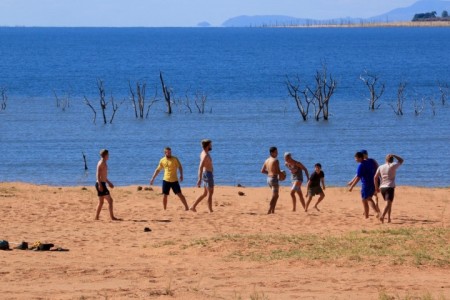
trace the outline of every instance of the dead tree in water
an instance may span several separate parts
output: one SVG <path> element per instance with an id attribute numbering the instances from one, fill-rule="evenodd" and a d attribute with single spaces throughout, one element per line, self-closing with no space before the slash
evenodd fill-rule
<path id="1" fill-rule="evenodd" d="M 397 115 L 403 115 L 403 106 L 405 98 L 405 93 L 404 93 L 406 86 L 406 82 L 400 82 L 398 89 L 397 96 L 397 101 L 395 107 L 392 103 L 391 106 L 392 108 L 396 114 Z"/>
<path id="2" fill-rule="evenodd" d="M 425 106 L 425 102 L 424 98 L 422 98 L 420 103 L 417 99 L 414 99 L 414 110 L 415 116 L 419 116 L 423 110 Z"/>
<path id="3" fill-rule="evenodd" d="M 84 162 L 84 168 L 86 172 L 88 169 L 86 156 L 84 152 L 82 152 L 82 154 Z"/>
<path id="4" fill-rule="evenodd" d="M 135 113 L 135 117 L 143 119 L 144 118 L 144 114 L 146 98 L 145 99 L 146 93 L 146 84 L 144 83 L 142 84 L 138 82 L 136 83 L 136 95 L 134 91 L 129 81 L 129 89 L 131 96 L 131 100 Z M 145 115 L 145 118 L 147 118 L 150 110 L 151 106 L 158 101 L 157 98 L 157 89 L 154 90 L 156 90 L 155 95 L 151 102 L 150 103 L 147 107 L 147 111 Z M 137 104 L 136 101 L 136 96 L 137 94 Z"/>
<path id="5" fill-rule="evenodd" d="M 445 105 L 447 97 L 448 92 L 449 94 L 450 89 L 449 85 L 446 83 L 445 83 L 438 81 L 438 84 L 441 95 L 440 94 L 441 104 L 444 105 Z"/>
<path id="6" fill-rule="evenodd" d="M 310 104 L 313 102 L 314 98 L 310 98 L 308 95 L 308 89 L 300 90 L 300 80 L 297 74 L 297 83 L 293 84 L 290 80 L 288 76 L 286 76 L 286 84 L 289 94 L 294 100 L 296 103 L 297 108 L 304 121 L 306 121 L 308 117 Z M 302 94 L 305 101 L 305 106 L 303 103 L 302 98 Z"/>
<path id="7" fill-rule="evenodd" d="M 200 114 L 204 114 L 205 112 L 205 108 L 207 100 L 207 96 L 205 93 L 201 92 L 197 92 L 195 96 L 195 104 Z"/>
<path id="8" fill-rule="evenodd" d="M 84 103 L 89 107 L 90 107 L 94 114 L 93 121 L 94 124 L 96 124 L 96 116 L 97 112 L 96 111 L 92 105 L 89 101 L 85 95 L 84 97 Z"/>
<path id="9" fill-rule="evenodd" d="M 113 121 L 116 113 L 120 106 L 125 100 L 125 99 L 121 102 L 118 104 L 114 102 L 114 98 L 111 94 L 111 101 L 109 102 L 106 101 L 106 93 L 103 85 L 103 81 L 99 79 L 97 81 L 97 85 L 99 93 L 99 100 L 100 108 L 102 111 L 102 113 L 104 124 L 107 124 L 108 122 L 106 114 L 106 111 L 108 104 L 111 104 L 112 109 L 112 113 L 110 119 L 109 118 L 109 122 L 111 125 Z M 88 97 L 84 96 L 84 103 L 89 107 L 90 107 L 94 114 L 93 124 L 94 123 L 95 125 L 96 121 L 96 111 L 94 107 L 87 98 Z"/>
<path id="10" fill-rule="evenodd" d="M 69 108 L 70 104 L 70 93 L 69 91 L 64 99 L 60 99 L 57 94 L 55 90 L 53 90 L 54 95 L 56 100 L 56 106 L 57 108 L 61 108 L 62 111 L 65 111 L 68 106 Z"/>
<path id="11" fill-rule="evenodd" d="M 1 103 L 0 110 L 6 110 L 7 104 L 7 98 L 8 100 L 7 92 L 6 88 L 0 88 L 1 99 Z"/>
<path id="12" fill-rule="evenodd" d="M 383 94 L 385 90 L 385 84 L 383 83 L 380 84 L 380 89 L 381 90 L 377 91 L 378 86 L 377 85 L 379 79 L 377 75 L 370 74 L 366 71 L 365 70 L 365 74 L 360 75 L 360 78 L 365 84 L 369 90 L 370 94 L 369 103 L 369 109 L 373 110 L 378 109 L 380 105 L 376 106 L 376 103 Z"/>
<path id="13" fill-rule="evenodd" d="M 337 85 L 337 80 L 333 79 L 332 74 L 328 75 L 327 70 L 327 65 L 323 63 L 322 70 L 316 70 L 315 81 L 315 89 L 311 90 L 309 87 L 307 88 L 311 94 L 315 99 L 316 105 L 315 117 L 316 121 L 320 121 L 321 114 L 324 120 L 328 120 L 329 116 L 329 102 L 335 90 Z"/>
<path id="14" fill-rule="evenodd" d="M 104 124 L 107 124 L 106 113 L 107 104 L 108 104 L 105 99 L 106 95 L 102 80 L 98 79 L 97 81 L 97 85 L 99 93 L 100 101 L 100 106 L 102 111 L 103 121 L 104 119 Z"/>
<path id="15" fill-rule="evenodd" d="M 165 85 L 163 77 L 162 72 L 160 72 L 160 79 L 162 86 L 163 94 L 166 102 L 167 108 L 167 112 L 168 114 L 172 114 L 172 105 L 171 94 L 171 90 Z"/>

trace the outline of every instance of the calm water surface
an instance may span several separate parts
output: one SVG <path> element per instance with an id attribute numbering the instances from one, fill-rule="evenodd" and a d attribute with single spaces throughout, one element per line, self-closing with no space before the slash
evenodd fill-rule
<path id="1" fill-rule="evenodd" d="M 405 164 L 398 172 L 398 184 L 422 186 L 450 186 L 450 180 L 450 112 L 449 105 L 440 105 L 437 81 L 450 83 L 449 53 L 450 31 L 446 28 L 293 29 L 252 29 L 218 28 L 196 29 L 103 29 L 95 28 L 75 29 L 53 28 L 0 28 L 0 86 L 8 87 L 8 108 L 0 113 L 0 181 L 21 181 L 57 185 L 88 185 L 95 181 L 95 169 L 99 148 L 108 148 L 110 152 L 110 179 L 117 185 L 146 184 L 163 152 L 163 148 L 168 145 L 185 166 L 185 186 L 195 185 L 201 138 L 212 138 L 216 178 L 217 184 L 259 186 L 265 185 L 265 178 L 259 171 L 271 145 L 276 145 L 281 153 L 289 151 L 312 171 L 315 162 L 322 163 L 328 185 L 343 186 L 355 174 L 354 152 L 364 148 L 381 163 L 387 152 L 394 152 L 405 158 Z M 302 121 L 284 85 L 285 76 L 298 74 L 305 84 L 312 84 L 315 70 L 321 67 L 322 62 L 326 62 L 328 69 L 339 83 L 331 102 L 329 122 Z M 152 106 L 148 119 L 135 119 L 128 92 L 128 82 L 147 82 L 147 97 L 153 96 L 157 85 L 160 99 L 159 72 L 163 70 L 167 85 L 172 87 L 176 102 L 184 101 L 186 92 L 192 99 L 197 90 L 208 94 L 207 114 L 192 113 L 182 104 L 174 105 L 174 115 L 166 115 L 163 100 Z M 92 124 L 92 111 L 82 102 L 85 95 L 98 108 L 97 77 L 104 81 L 108 98 L 113 95 L 117 102 L 125 101 L 118 110 L 113 124 L 102 125 L 98 110 L 97 125 Z M 378 111 L 369 111 L 367 101 L 368 92 L 358 76 L 366 69 L 376 73 L 387 86 Z M 408 82 L 404 116 L 397 117 L 389 105 L 395 101 L 397 86 L 401 80 Z M 64 111 L 56 107 L 53 89 L 62 97 L 70 93 L 70 106 Z M 419 116 L 415 116 L 413 103 L 424 98 L 427 105 Z M 82 152 L 87 155 L 89 171 L 85 174 Z M 429 100 L 436 101 L 434 116 Z"/>

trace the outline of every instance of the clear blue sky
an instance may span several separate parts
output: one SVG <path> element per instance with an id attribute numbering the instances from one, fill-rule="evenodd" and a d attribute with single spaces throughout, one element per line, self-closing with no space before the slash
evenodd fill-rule
<path id="1" fill-rule="evenodd" d="M 0 26 L 140 26 L 152 26 L 156 27 L 175 26 L 195 26 L 202 21 L 206 21 L 215 26 L 219 26 L 229 18 L 241 15 L 286 15 L 303 18 L 325 19 L 347 17 L 359 17 L 364 18 L 378 15 L 399 7 L 407 7 L 418 0 L 0 0 Z"/>

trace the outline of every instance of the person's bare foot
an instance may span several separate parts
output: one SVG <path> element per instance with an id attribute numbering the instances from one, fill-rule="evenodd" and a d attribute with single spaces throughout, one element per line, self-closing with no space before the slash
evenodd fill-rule
<path id="1" fill-rule="evenodd" d="M 99 217 L 95 217 L 94 221 L 95 220 L 99 220 Z"/>
<path id="2" fill-rule="evenodd" d="M 314 206 L 315 209 L 320 212 L 320 211 L 317 206 Z"/>
<path id="3" fill-rule="evenodd" d="M 195 208 L 196 207 L 192 207 L 191 206 L 190 211 L 195 212 L 197 212 Z"/>
<path id="4" fill-rule="evenodd" d="M 121 221 L 122 219 L 114 217 L 112 217 L 111 220 L 114 221 Z"/>
<path id="5" fill-rule="evenodd" d="M 383 225 L 384 221 L 384 218 L 381 216 L 379 219 L 379 220 Z"/>
<path id="6" fill-rule="evenodd" d="M 391 219 L 388 219 L 388 223 L 391 223 Z"/>

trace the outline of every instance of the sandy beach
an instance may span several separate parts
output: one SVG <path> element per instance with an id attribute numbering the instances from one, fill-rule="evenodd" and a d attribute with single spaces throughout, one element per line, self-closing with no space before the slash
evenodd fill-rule
<path id="1" fill-rule="evenodd" d="M 368 220 L 363 219 L 359 188 L 350 193 L 344 188 L 328 188 L 320 212 L 312 209 L 307 213 L 299 209 L 293 213 L 288 188 L 283 186 L 275 215 L 266 215 L 270 193 L 269 188 L 217 187 L 214 198 L 214 213 L 208 213 L 206 202 L 199 204 L 197 213 L 183 211 L 180 201 L 173 194 L 169 198 L 168 210 L 163 211 L 159 185 L 152 190 L 138 190 L 137 186 L 117 187 L 111 191 L 115 202 L 115 214 L 123 221 L 110 221 L 105 205 L 98 221 L 94 221 L 97 199 L 94 187 L 54 187 L 17 183 L 0 183 L 0 239 L 8 240 L 12 247 L 21 241 L 51 243 L 71 251 L 59 252 L 22 250 L 0 251 L 0 289 L 3 299 L 450 299 L 450 190 L 446 188 L 397 187 L 391 223 L 381 224 L 372 213 Z M 182 188 L 190 205 L 201 190 L 194 188 Z M 144 232 L 145 227 L 151 228 L 151 232 Z"/>

